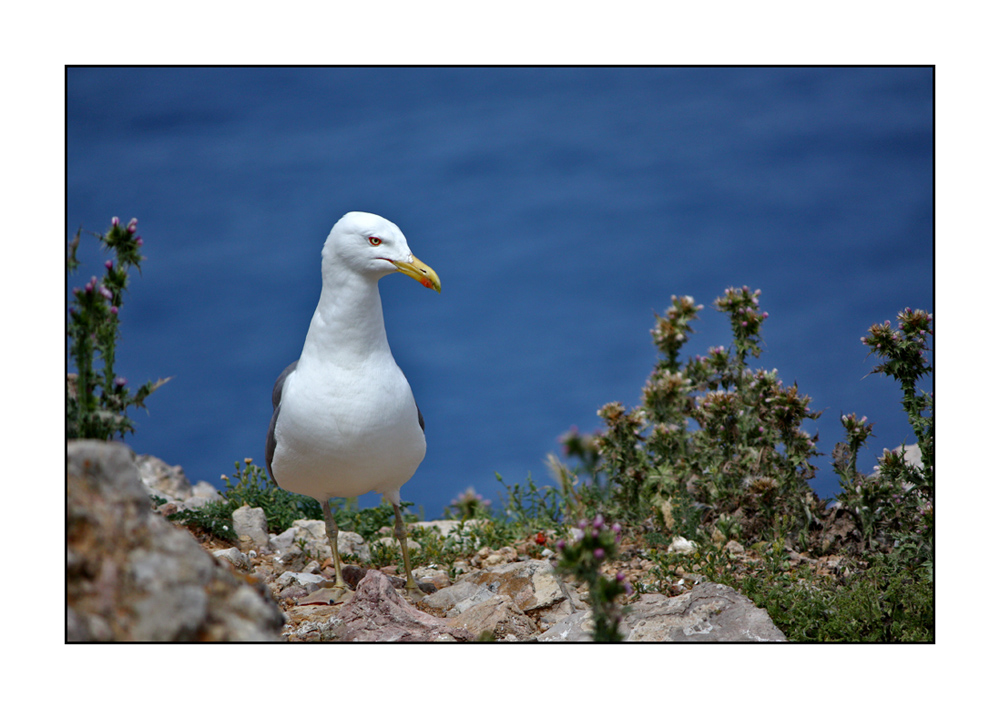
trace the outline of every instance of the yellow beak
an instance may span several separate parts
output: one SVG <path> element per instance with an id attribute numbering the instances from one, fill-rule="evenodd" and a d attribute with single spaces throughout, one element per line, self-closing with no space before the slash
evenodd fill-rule
<path id="1" fill-rule="evenodd" d="M 415 257 L 413 257 L 411 263 L 396 261 L 391 261 L 400 272 L 412 277 L 426 287 L 431 288 L 440 293 L 441 289 L 440 279 L 434 270 Z"/>

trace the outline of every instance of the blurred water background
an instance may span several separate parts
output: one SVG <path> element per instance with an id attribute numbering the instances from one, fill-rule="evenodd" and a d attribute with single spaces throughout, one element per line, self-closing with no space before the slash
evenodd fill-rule
<path id="1" fill-rule="evenodd" d="M 182 466 L 190 478 L 216 484 L 247 456 L 262 464 L 273 380 L 299 353 L 320 289 L 320 249 L 333 222 L 350 209 L 376 212 L 399 224 L 413 249 L 443 279 L 441 296 L 395 275 L 380 281 L 389 341 L 427 420 L 428 455 L 402 494 L 433 519 L 468 486 L 496 501 L 503 481 L 551 483 L 543 461 L 569 427 L 598 428 L 597 408 L 612 400 L 635 406 L 657 356 L 648 331 L 676 293 L 706 305 L 686 355 L 731 342 L 727 322 L 710 304 L 728 285 L 761 288 L 766 350 L 755 366 L 778 369 L 785 383 L 795 381 L 823 417 L 806 425 L 823 453 L 813 487 L 826 498 L 838 491 L 828 454 L 842 437 L 839 415 L 855 411 L 875 422 L 874 437 L 859 463 L 870 470 L 882 448 L 913 441 L 895 382 L 874 374 L 859 337 L 906 306 L 933 310 L 933 71 L 921 68 L 71 68 L 67 70 L 67 240 L 78 230 L 105 231 L 112 216 L 138 219 L 147 259 L 126 296 L 117 370 L 135 387 L 148 379 L 173 376 L 134 416 L 138 431 L 125 440 L 136 450 Z M 105 258 L 85 235 L 73 287 L 100 272 Z"/>

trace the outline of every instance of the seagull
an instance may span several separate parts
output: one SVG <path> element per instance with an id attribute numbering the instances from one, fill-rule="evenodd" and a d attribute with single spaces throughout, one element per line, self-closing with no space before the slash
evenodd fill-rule
<path id="1" fill-rule="evenodd" d="M 413 255 L 401 230 L 386 218 L 363 212 L 348 212 L 332 228 L 322 250 L 322 290 L 299 359 L 284 369 L 275 383 L 272 394 L 273 413 L 266 439 L 266 467 L 273 482 L 283 489 L 315 498 L 322 508 L 334 564 L 335 582 L 325 600 L 340 603 L 352 594 L 343 577 L 337 545 L 338 529 L 330 507 L 330 497 L 355 497 L 375 490 L 391 503 L 395 516 L 395 536 L 401 545 L 406 577 L 405 593 L 413 599 L 422 595 L 412 576 L 406 532 L 400 508 L 400 487 L 412 477 L 425 455 L 424 421 L 408 382 L 392 356 L 386 334 L 378 285 L 379 278 L 400 272 L 440 293 L 441 287 L 437 273 Z"/>

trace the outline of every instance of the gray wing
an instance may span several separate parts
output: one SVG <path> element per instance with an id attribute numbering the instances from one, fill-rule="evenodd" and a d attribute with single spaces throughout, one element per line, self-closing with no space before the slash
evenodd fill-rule
<path id="1" fill-rule="evenodd" d="M 277 485 L 271 470 L 271 465 L 276 445 L 275 434 L 275 429 L 280 410 L 280 406 L 283 386 L 288 375 L 295 370 L 298 360 L 286 367 L 276 380 L 272 393 L 272 404 L 274 408 L 267 435 L 265 450 L 265 459 L 267 471 L 271 481 Z"/>

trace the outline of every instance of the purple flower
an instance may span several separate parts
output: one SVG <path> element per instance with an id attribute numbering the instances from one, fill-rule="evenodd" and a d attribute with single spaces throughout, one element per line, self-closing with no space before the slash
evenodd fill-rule
<path id="1" fill-rule="evenodd" d="M 620 582 L 624 581 L 625 580 L 625 576 L 623 572 L 619 571 L 616 575 L 616 580 Z"/>
<path id="2" fill-rule="evenodd" d="M 135 233 L 137 225 L 137 218 L 132 218 L 127 226 L 127 231 L 131 234 Z"/>
<path id="3" fill-rule="evenodd" d="M 602 515 L 598 514 L 593 521 L 593 525 L 594 529 L 601 529 L 604 525 L 604 519 Z"/>
<path id="4" fill-rule="evenodd" d="M 594 558 L 598 560 L 600 560 L 604 558 L 605 554 L 604 550 L 602 548 L 598 548 L 594 550 Z"/>
<path id="5" fill-rule="evenodd" d="M 742 321 L 741 324 L 742 327 L 746 328 L 748 324 L 747 321 Z"/>
<path id="6" fill-rule="evenodd" d="M 117 315 L 118 313 L 118 309 L 116 306 L 112 306 L 110 307 L 110 311 L 113 315 Z"/>
<path id="7" fill-rule="evenodd" d="M 135 240 L 135 242 L 136 246 L 140 247 L 144 244 L 143 240 L 141 236 L 137 236 Z"/>
<path id="8" fill-rule="evenodd" d="M 85 286 L 85 291 L 89 293 L 93 291 L 94 284 L 92 282 L 88 282 Z"/>
<path id="9" fill-rule="evenodd" d="M 102 285 L 99 290 L 99 292 L 106 300 L 111 300 L 113 296 L 110 290 L 106 287 Z"/>
<path id="10" fill-rule="evenodd" d="M 117 227 L 119 224 L 119 218 L 116 216 L 114 216 L 111 221 L 111 223 L 113 227 Z"/>
<path id="11" fill-rule="evenodd" d="M 106 269 L 111 270 L 113 267 L 113 263 L 110 259 L 106 261 L 104 265 L 105 265 Z"/>
<path id="12" fill-rule="evenodd" d="M 566 545 L 566 544 L 565 540 L 559 539 L 556 545 L 557 547 L 560 551 L 563 551 Z"/>
<path id="13" fill-rule="evenodd" d="M 613 532 L 618 533 L 620 533 L 621 529 L 621 528 L 620 524 L 616 523 L 614 523 L 611 528 Z"/>
<path id="14" fill-rule="evenodd" d="M 127 383 L 127 379 L 123 377 L 117 377 L 114 381 L 114 383 L 117 388 L 123 388 Z"/>

